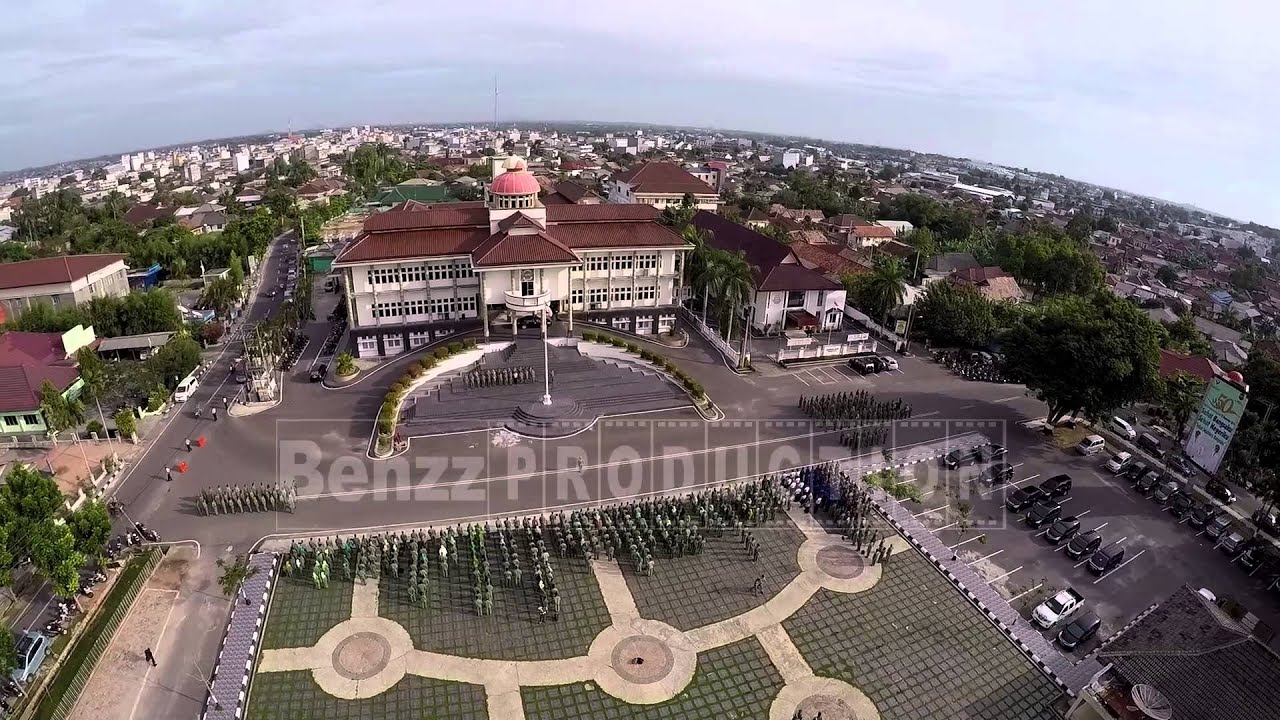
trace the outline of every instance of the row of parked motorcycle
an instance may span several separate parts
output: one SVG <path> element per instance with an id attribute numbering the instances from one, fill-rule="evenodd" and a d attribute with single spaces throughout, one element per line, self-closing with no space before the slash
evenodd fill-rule
<path id="1" fill-rule="evenodd" d="M 282 355 L 279 362 L 279 369 L 286 372 L 293 369 L 305 348 L 307 344 L 307 339 L 304 334 L 298 333 L 293 338 L 289 346 Z"/>
<path id="2" fill-rule="evenodd" d="M 346 331 L 347 327 L 347 321 L 345 317 L 331 317 L 329 330 L 319 355 L 321 357 L 331 357 L 337 352 L 337 347 Z"/>
<path id="3" fill-rule="evenodd" d="M 936 361 L 963 379 L 994 383 L 1010 383 L 1014 381 L 1004 372 L 1002 359 L 998 356 L 991 353 L 984 352 L 938 351 L 933 355 Z"/>

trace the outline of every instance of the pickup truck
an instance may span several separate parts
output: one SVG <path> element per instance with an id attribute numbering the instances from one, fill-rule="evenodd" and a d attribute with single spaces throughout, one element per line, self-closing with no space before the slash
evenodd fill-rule
<path id="1" fill-rule="evenodd" d="M 1067 588 L 1057 593 L 1036 607 L 1032 613 L 1033 620 L 1037 625 L 1045 629 L 1049 629 L 1061 620 L 1071 615 L 1084 606 L 1084 597 L 1072 588 Z"/>

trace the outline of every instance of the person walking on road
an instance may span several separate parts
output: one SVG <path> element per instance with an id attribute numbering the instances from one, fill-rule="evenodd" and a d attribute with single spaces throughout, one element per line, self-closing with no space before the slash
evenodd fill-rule
<path id="1" fill-rule="evenodd" d="M 216 422 L 218 418 L 218 411 L 216 407 L 215 407 L 213 408 L 212 409 L 212 419 Z"/>
<path id="2" fill-rule="evenodd" d="M 224 409 L 227 409 L 229 406 L 229 401 L 227 397 L 223 395 L 222 400 L 222 401 Z"/>
<path id="3" fill-rule="evenodd" d="M 172 482 L 172 468 L 166 466 L 165 470 L 166 482 Z"/>
<path id="4" fill-rule="evenodd" d="M 185 445 L 187 452 L 191 452 L 192 448 L 192 444 L 190 438 L 185 439 Z"/>
<path id="5" fill-rule="evenodd" d="M 144 658 L 152 667 L 156 667 L 157 665 L 152 649 L 148 647 L 144 652 Z"/>

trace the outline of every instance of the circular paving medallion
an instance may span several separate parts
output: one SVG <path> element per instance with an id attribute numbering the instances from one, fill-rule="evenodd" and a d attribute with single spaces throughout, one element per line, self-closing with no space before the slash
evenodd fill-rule
<path id="1" fill-rule="evenodd" d="M 333 651 L 332 660 L 335 671 L 341 676 L 349 680 L 364 680 L 374 676 L 386 668 L 390 660 L 391 648 L 389 642 L 379 634 L 368 632 L 360 632 L 343 639 Z"/>
<path id="2" fill-rule="evenodd" d="M 660 638 L 644 635 L 626 637 L 618 643 L 612 654 L 612 666 L 617 674 L 626 681 L 637 684 L 649 684 L 663 679 L 671 672 L 674 662 L 672 651 Z"/>
<path id="3" fill-rule="evenodd" d="M 839 698 L 829 695 L 820 694 L 808 696 L 796 706 L 804 718 L 816 717 L 820 714 L 823 720 L 858 720 L 858 715 L 846 702 Z"/>
<path id="4" fill-rule="evenodd" d="M 817 554 L 817 566 L 824 573 L 833 578 L 845 580 L 855 578 L 861 575 L 866 569 L 866 559 L 851 546 L 841 545 L 832 545 L 820 549 Z"/>

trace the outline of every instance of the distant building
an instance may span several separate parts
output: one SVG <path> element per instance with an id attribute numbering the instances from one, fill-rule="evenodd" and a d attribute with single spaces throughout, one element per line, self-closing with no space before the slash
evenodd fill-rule
<path id="1" fill-rule="evenodd" d="M 594 192 L 581 184 L 571 180 L 563 180 L 553 184 L 549 192 L 544 193 L 540 198 L 545 205 L 569 204 L 580 205 L 590 205 L 603 203 L 604 199 Z"/>
<path id="2" fill-rule="evenodd" d="M 9 331 L 0 336 L 0 434 L 26 434 L 45 433 L 48 428 L 41 408 L 40 395 L 43 385 L 48 382 L 67 399 L 74 399 L 79 395 L 83 385 L 74 355 L 82 347 L 93 346 L 96 340 L 92 327 L 77 326 L 64 333 L 36 333 Z"/>
<path id="3" fill-rule="evenodd" d="M 720 197 L 713 188 L 678 165 L 666 162 L 644 162 L 616 175 L 608 183 L 608 202 L 613 203 L 636 203 L 652 205 L 661 208 L 680 204 L 685 195 L 692 195 L 698 210 L 718 211 Z"/>
<path id="4" fill-rule="evenodd" d="M 0 318 L 0 322 L 16 317 L 36 303 L 47 303 L 56 309 L 81 304 L 95 297 L 120 297 L 130 293 L 124 254 L 92 254 L 45 258 L 0 264 Z"/>
<path id="5" fill-rule="evenodd" d="M 977 267 L 953 272 L 950 277 L 951 282 L 958 286 L 972 287 L 989 300 L 997 302 L 1021 302 L 1024 298 L 1023 293 L 1015 278 L 999 267 L 991 266 L 987 267 Z"/>

